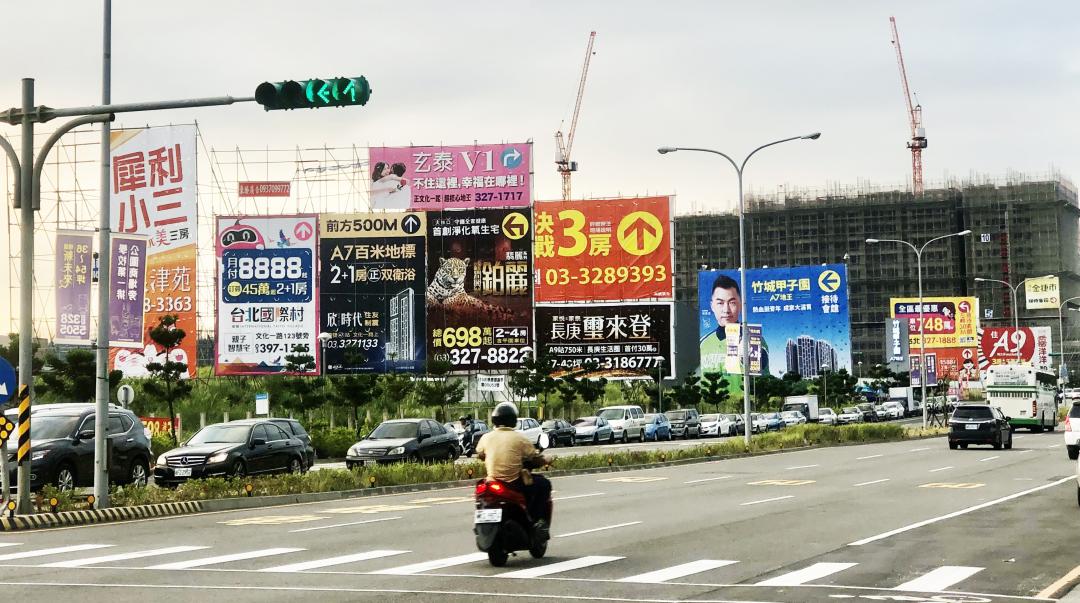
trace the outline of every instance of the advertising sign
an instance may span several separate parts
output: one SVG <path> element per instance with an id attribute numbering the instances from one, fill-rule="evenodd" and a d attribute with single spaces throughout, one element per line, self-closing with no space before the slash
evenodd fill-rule
<path id="1" fill-rule="evenodd" d="M 315 253 L 317 245 L 316 216 L 312 215 L 265 217 L 219 217 L 217 223 L 216 246 L 218 268 L 217 277 L 217 321 L 215 371 L 216 375 L 252 375 L 279 373 L 312 375 L 318 373 L 319 349 L 316 335 L 318 307 L 315 276 Z M 287 370 L 288 357 L 307 356 L 314 360 L 299 370 Z"/>
<path id="2" fill-rule="evenodd" d="M 673 300 L 672 248 L 672 197 L 652 197 L 647 198 L 541 202 L 534 205 L 536 276 L 536 302 L 650 300 Z"/>
<path id="3" fill-rule="evenodd" d="M 290 181 L 263 181 L 259 182 L 238 182 L 238 197 L 289 197 L 291 192 L 291 185 Z"/>
<path id="4" fill-rule="evenodd" d="M 55 282 L 57 335 L 55 339 L 56 343 L 75 345 L 88 345 L 90 341 L 91 275 L 92 265 L 93 232 L 86 232 L 59 230 L 56 236 L 56 261 Z"/>
<path id="5" fill-rule="evenodd" d="M 570 374 L 580 377 L 619 379 L 655 377 L 662 368 L 665 378 L 671 378 L 672 304 L 605 304 L 536 306 L 537 345 L 539 354 L 554 359 L 555 367 L 552 375 L 557 377 Z M 596 365 L 593 370 L 580 372 L 584 364 Z"/>
<path id="6" fill-rule="evenodd" d="M 409 147 L 373 147 L 369 149 L 369 162 L 372 170 L 370 196 L 372 208 L 398 210 L 426 210 L 463 209 L 483 207 L 528 207 L 531 201 L 531 142 L 487 145 Z"/>
<path id="7" fill-rule="evenodd" d="M 170 420 L 166 417 L 140 417 L 140 420 L 147 429 L 155 436 L 170 435 Z M 181 436 L 181 418 L 178 416 L 173 419 L 172 423 L 178 438 Z"/>
<path id="8" fill-rule="evenodd" d="M 142 309 L 147 327 L 143 333 L 142 345 L 133 350 L 110 350 L 110 367 L 121 370 L 127 378 L 148 376 L 146 365 L 151 362 L 165 362 L 164 354 L 149 337 L 148 333 L 162 315 L 177 315 L 179 328 L 189 334 L 169 359 L 188 364 L 188 377 L 196 374 L 196 331 L 197 179 L 196 132 L 193 125 L 115 131 L 111 132 L 111 227 L 114 233 L 143 235 L 148 238 L 146 264 L 145 296 Z"/>
<path id="9" fill-rule="evenodd" d="M 937 353 L 926 353 L 926 372 L 927 378 L 926 387 L 933 387 L 938 384 Z M 910 357 L 910 365 L 909 370 L 911 387 L 922 387 L 922 366 L 921 357 L 917 354 Z"/>
<path id="10" fill-rule="evenodd" d="M 886 339 L 885 346 L 886 352 L 885 357 L 890 370 L 897 373 L 908 370 L 909 343 L 908 322 L 900 319 L 891 318 L 886 320 Z"/>
<path id="11" fill-rule="evenodd" d="M 478 391 L 485 392 L 502 392 L 506 390 L 506 375 L 494 375 L 480 374 L 478 377 Z"/>
<path id="12" fill-rule="evenodd" d="M 111 238 L 111 254 L 112 273 L 110 282 L 112 293 L 109 306 L 110 330 L 110 346 L 142 348 L 144 339 L 144 286 L 148 242 L 145 237 L 114 234 Z"/>
<path id="13" fill-rule="evenodd" d="M 426 302 L 428 359 L 450 362 L 457 371 L 518 368 L 532 352 L 532 298 L 530 221 L 528 211 L 500 210 L 428 212 L 428 248 Z"/>
<path id="14" fill-rule="evenodd" d="M 1030 364 L 1036 369 L 1048 372 L 1052 371 L 1052 327 L 1021 327 L 1018 331 L 1011 327 L 991 327 L 979 330 L 979 368 L 984 371 L 993 365 L 1021 363 Z"/>
<path id="15" fill-rule="evenodd" d="M 426 213 L 395 212 L 391 213 L 327 214 L 320 217 L 320 332 L 332 335 L 324 344 L 324 373 L 329 374 L 344 374 L 364 372 L 419 372 L 425 369 L 426 346 L 423 335 L 425 322 L 424 303 L 425 285 Z"/>
<path id="16" fill-rule="evenodd" d="M 742 374 L 741 349 L 741 335 L 738 323 L 728 323 L 725 327 L 727 346 L 727 353 L 725 361 L 725 372 L 731 374 Z M 753 376 L 760 376 L 762 368 L 762 350 L 761 325 L 747 324 L 750 339 L 748 343 L 749 374 Z"/>
<path id="17" fill-rule="evenodd" d="M 966 347 L 964 348 L 940 348 L 927 350 L 927 356 L 934 358 L 928 361 L 934 371 L 934 376 L 939 381 L 956 380 L 964 383 L 979 382 L 981 378 L 978 363 L 978 347 Z M 919 365 L 919 349 L 912 347 L 910 355 L 911 360 L 902 370 L 909 370 L 912 365 L 917 369 Z M 917 384 L 917 376 L 912 374 L 913 384 Z"/>
<path id="18" fill-rule="evenodd" d="M 1058 309 L 1060 302 L 1060 289 L 1059 276 L 1046 276 L 1042 277 L 1028 278 L 1025 283 L 1026 308 L 1030 310 L 1035 309 Z"/>
<path id="19" fill-rule="evenodd" d="M 834 371 L 844 368 L 851 371 L 851 353 L 846 266 L 842 264 L 753 269 L 747 271 L 747 293 L 740 292 L 740 276 L 738 270 L 712 270 L 699 272 L 699 325 L 701 373 L 726 372 L 730 391 L 742 391 L 741 375 L 728 370 L 726 361 L 729 353 L 728 325 L 737 333 L 742 307 L 746 303 L 748 324 L 760 326 L 760 371 L 762 375 L 780 376 L 792 372 L 808 377 L 817 377 L 823 369 Z M 737 366 L 738 344 L 736 340 L 733 348 Z"/>
<path id="20" fill-rule="evenodd" d="M 977 333 L 978 323 L 978 300 L 974 297 L 923 297 L 923 326 L 926 338 L 925 349 L 974 347 L 978 345 Z M 920 349 L 919 332 L 919 298 L 890 298 L 890 317 L 908 321 L 909 342 L 911 350 Z"/>

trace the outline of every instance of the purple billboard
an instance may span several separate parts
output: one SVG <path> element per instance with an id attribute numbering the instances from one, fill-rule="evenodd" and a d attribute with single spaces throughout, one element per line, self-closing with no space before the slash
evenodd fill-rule
<path id="1" fill-rule="evenodd" d="M 110 320 L 110 345 L 116 347 L 143 348 L 144 285 L 146 264 L 147 238 L 143 236 L 113 234 L 111 241 L 110 263 L 111 277 L 110 281 L 111 291 L 109 308 Z"/>
<path id="2" fill-rule="evenodd" d="M 86 232 L 60 230 L 56 235 L 56 269 L 55 274 L 57 343 L 73 345 L 88 345 L 90 341 L 90 331 L 91 269 L 93 232 Z"/>

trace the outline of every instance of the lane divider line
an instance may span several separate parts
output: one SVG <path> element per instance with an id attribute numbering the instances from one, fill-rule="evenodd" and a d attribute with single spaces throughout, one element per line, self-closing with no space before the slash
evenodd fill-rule
<path id="1" fill-rule="evenodd" d="M 570 500 L 575 499 L 589 497 L 604 495 L 604 492 L 594 492 L 596 493 L 591 493 L 576 495 L 572 495 L 561 497 L 557 497 L 551 499 L 554 501 Z"/>
<path id="2" fill-rule="evenodd" d="M 691 480 L 684 482 L 684 484 L 692 484 L 728 479 L 734 476 L 728 475 L 723 476 L 697 479 Z"/>
<path id="3" fill-rule="evenodd" d="M 929 470 L 929 472 L 937 472 L 954 468 L 951 466 L 944 466 L 946 467 L 942 467 L 934 469 Z"/>
<path id="4" fill-rule="evenodd" d="M 295 533 L 313 531 L 332 528 L 366 524 L 373 523 L 396 520 L 402 518 L 399 516 L 393 516 L 391 517 L 385 517 L 366 520 L 321 526 L 299 529 L 289 530 L 289 533 Z"/>
<path id="5" fill-rule="evenodd" d="M 611 529 L 616 529 L 618 528 L 641 524 L 641 521 L 634 521 L 618 524 L 588 529 L 554 536 L 554 538 L 562 538 L 584 534 Z"/>
<path id="6" fill-rule="evenodd" d="M 777 501 L 787 499 L 794 498 L 794 495 L 787 495 L 783 496 L 742 503 L 741 502 L 740 506 L 754 505 L 769 502 Z"/>
<path id="7" fill-rule="evenodd" d="M 909 452 L 917 452 L 922 451 L 929 450 L 932 448 L 928 447 L 921 447 L 909 450 Z"/>
<path id="8" fill-rule="evenodd" d="M 878 458 L 884 456 L 883 454 L 877 454 L 873 455 L 865 456 L 861 457 L 857 457 L 856 460 L 865 460 L 869 459 Z"/>
<path id="9" fill-rule="evenodd" d="M 811 468 L 821 466 L 818 464 L 811 464 L 809 465 L 801 465 L 797 466 L 787 467 L 786 470 L 793 470 Z"/>
<path id="10" fill-rule="evenodd" d="M 994 455 L 996 456 L 987 457 L 979 460 L 978 462 L 984 462 L 1000 458 L 1000 455 Z"/>
<path id="11" fill-rule="evenodd" d="M 882 479 L 875 480 L 864 482 L 858 483 L 853 485 L 854 487 L 858 487 L 876 484 L 885 482 L 890 480 L 890 478 L 884 478 Z"/>

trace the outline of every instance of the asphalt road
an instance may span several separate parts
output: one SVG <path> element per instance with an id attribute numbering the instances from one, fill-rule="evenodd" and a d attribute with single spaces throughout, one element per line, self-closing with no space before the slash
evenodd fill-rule
<path id="1" fill-rule="evenodd" d="M 471 531 L 471 489 L 465 488 L 0 536 L 0 585 L 10 597 L 52 600 L 59 597 L 115 601 L 293 601 L 313 595 L 331 601 L 469 601 L 480 597 L 503 601 L 772 601 L 784 603 L 853 600 L 979 603 L 1029 600 L 1076 566 L 1074 464 L 1066 459 L 1060 434 L 1018 434 L 1014 450 L 948 450 L 943 439 L 827 448 L 640 471 L 556 478 L 554 535 L 546 559 L 512 558 L 507 568 L 492 568 L 475 548 Z"/>

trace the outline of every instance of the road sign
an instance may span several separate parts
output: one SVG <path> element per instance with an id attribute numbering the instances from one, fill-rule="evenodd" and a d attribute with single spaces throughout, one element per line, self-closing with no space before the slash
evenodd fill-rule
<path id="1" fill-rule="evenodd" d="M 123 408 L 128 408 L 134 398 L 134 389 L 129 385 L 125 384 L 120 386 L 117 391 L 117 398 Z"/>
<path id="2" fill-rule="evenodd" d="M 0 404 L 6 403 L 17 391 L 17 375 L 13 366 L 5 358 L 0 358 Z"/>
<path id="3" fill-rule="evenodd" d="M 256 393 L 255 400 L 256 407 L 255 412 L 257 414 L 269 415 L 269 394 L 266 392 L 259 392 L 261 393 Z"/>
<path id="4" fill-rule="evenodd" d="M 819 285 L 824 292 L 831 293 L 837 291 L 841 283 L 840 275 L 835 270 L 825 270 L 819 276 L 818 281 Z"/>
<path id="5" fill-rule="evenodd" d="M 529 220 L 522 214 L 514 212 L 506 215 L 502 223 L 502 229 L 504 234 L 511 240 L 518 240 L 528 234 L 529 226 Z"/>

